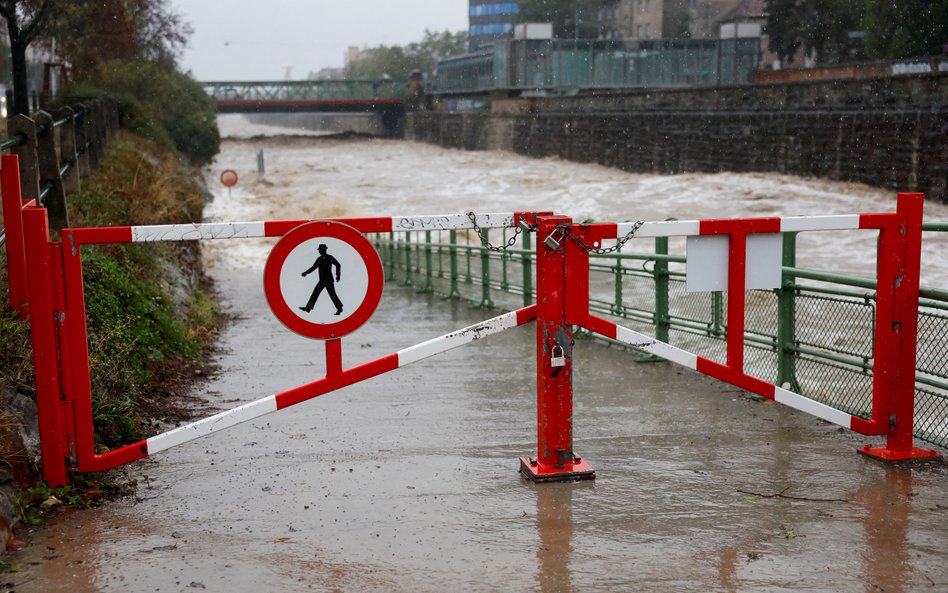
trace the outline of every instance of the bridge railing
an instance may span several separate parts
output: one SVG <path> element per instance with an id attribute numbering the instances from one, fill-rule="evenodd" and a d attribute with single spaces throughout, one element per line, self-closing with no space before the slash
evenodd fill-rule
<path id="1" fill-rule="evenodd" d="M 871 416 L 873 385 L 873 331 L 876 313 L 876 280 L 798 268 L 795 259 L 795 233 L 785 233 L 782 288 L 770 291 L 758 290 L 748 292 L 747 320 L 744 338 L 748 373 L 840 410 L 866 419 Z M 717 359 L 725 355 L 727 324 L 727 294 L 723 292 L 689 293 L 685 290 L 684 255 L 669 252 L 668 238 L 657 237 L 652 252 L 623 251 L 605 255 L 590 254 L 590 311 L 674 345 Z M 483 246 L 475 234 L 453 231 L 428 231 L 423 236 L 395 233 L 375 237 L 388 280 L 453 299 L 464 299 L 484 308 L 513 308 L 531 305 L 535 298 L 535 255 L 524 232 L 522 247 L 496 251 Z M 915 389 L 915 436 L 928 443 L 948 448 L 948 348 L 948 290 L 921 287 Z M 948 232 L 948 223 L 930 223 L 923 226 L 925 233 Z M 489 238 L 493 244 L 506 245 L 513 231 L 506 230 Z"/>
<path id="2" fill-rule="evenodd" d="M 276 101 L 364 100 L 373 99 L 401 99 L 405 96 L 406 82 L 393 80 L 316 80 L 312 81 L 213 81 L 201 83 L 207 93 L 215 100 Z"/>

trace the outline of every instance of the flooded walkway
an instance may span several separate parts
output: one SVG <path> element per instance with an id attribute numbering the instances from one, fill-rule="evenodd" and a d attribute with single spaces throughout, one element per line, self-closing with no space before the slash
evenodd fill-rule
<path id="1" fill-rule="evenodd" d="M 235 593 L 268 591 L 423 592 L 464 591 L 610 592 L 639 591 L 767 591 L 902 592 L 948 590 L 948 473 L 943 465 L 912 470 L 890 468 L 856 455 L 864 439 L 788 408 L 751 399 L 742 392 L 673 365 L 635 363 L 635 354 L 591 340 L 578 341 L 575 351 L 575 450 L 597 470 L 596 482 L 535 485 L 518 477 L 518 456 L 536 453 L 534 326 L 529 324 L 155 456 L 131 468 L 146 476 L 136 498 L 62 516 L 33 535 L 31 545 L 14 559 L 25 571 L 6 577 L 17 593 L 199 591 Z M 209 251 L 211 270 L 227 307 L 238 316 L 221 337 L 220 372 L 201 389 L 212 405 L 225 409 L 319 378 L 325 373 L 323 346 L 285 331 L 266 306 L 261 285 L 263 244 Z M 378 311 L 364 327 L 343 340 L 347 368 L 488 318 L 494 314 L 388 283 Z M 231 208 L 266 208 L 248 201 Z"/>

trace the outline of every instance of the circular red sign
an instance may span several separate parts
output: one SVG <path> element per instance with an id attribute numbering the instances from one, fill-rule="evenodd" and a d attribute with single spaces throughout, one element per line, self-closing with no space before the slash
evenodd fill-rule
<path id="1" fill-rule="evenodd" d="M 352 227 L 335 221 L 314 221 L 294 228 L 277 243 L 269 255 L 264 271 L 264 290 L 271 309 L 277 318 L 289 329 L 305 337 L 324 340 L 339 338 L 356 330 L 370 318 L 380 302 L 384 281 L 383 269 L 378 253 L 364 235 Z"/>
<path id="2" fill-rule="evenodd" d="M 223 185 L 229 188 L 237 185 L 238 179 L 237 172 L 231 169 L 226 169 L 222 171 L 220 176 L 220 180 Z"/>

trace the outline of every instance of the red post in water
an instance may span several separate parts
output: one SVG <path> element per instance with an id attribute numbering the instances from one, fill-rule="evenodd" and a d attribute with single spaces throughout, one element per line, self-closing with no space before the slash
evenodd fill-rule
<path id="1" fill-rule="evenodd" d="M 897 224 L 884 227 L 879 231 L 877 305 L 875 338 L 873 400 L 873 420 L 884 423 L 888 426 L 886 446 L 874 448 L 867 445 L 859 452 L 871 457 L 890 462 L 922 461 L 941 458 L 936 450 L 926 450 L 913 447 L 915 379 L 917 347 L 920 268 L 924 195 L 919 193 L 902 193 L 898 195 Z"/>
<path id="2" fill-rule="evenodd" d="M 26 319 L 28 315 L 28 297 L 26 271 L 26 256 L 23 233 L 23 205 L 19 173 L 18 157 L 14 155 L 3 155 L 0 159 L 0 191 L 2 198 L 3 219 L 5 225 L 9 292 L 11 308 L 19 313 L 21 319 Z"/>
<path id="3" fill-rule="evenodd" d="M 537 254 L 537 395 L 538 439 L 537 457 L 530 458 L 521 457 L 521 474 L 537 482 L 594 479 L 594 470 L 573 452 L 572 425 L 572 328 L 566 323 L 567 303 L 566 251 L 570 240 L 559 226 L 572 224 L 571 218 L 560 216 L 542 216 L 537 218 L 538 227 Z M 569 270 L 571 274 L 588 275 L 588 268 Z"/>
<path id="4" fill-rule="evenodd" d="M 51 258 L 58 246 L 50 243 L 47 213 L 44 208 L 31 206 L 24 209 L 23 218 L 28 268 L 28 287 L 30 298 L 30 318 L 35 375 L 36 399 L 43 470 L 43 475 L 50 486 L 56 487 L 68 484 L 66 437 L 62 429 L 62 408 L 59 361 L 56 330 L 57 319 L 55 307 L 59 292 L 54 283 L 54 272 L 57 268 Z"/>

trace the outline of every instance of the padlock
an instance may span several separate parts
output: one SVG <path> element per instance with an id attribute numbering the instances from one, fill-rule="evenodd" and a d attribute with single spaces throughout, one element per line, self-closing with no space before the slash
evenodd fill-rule
<path id="1" fill-rule="evenodd" d="M 562 347 L 558 345 L 554 345 L 552 351 L 551 366 L 555 368 L 562 367 L 566 366 L 566 359 L 565 354 Z"/>

